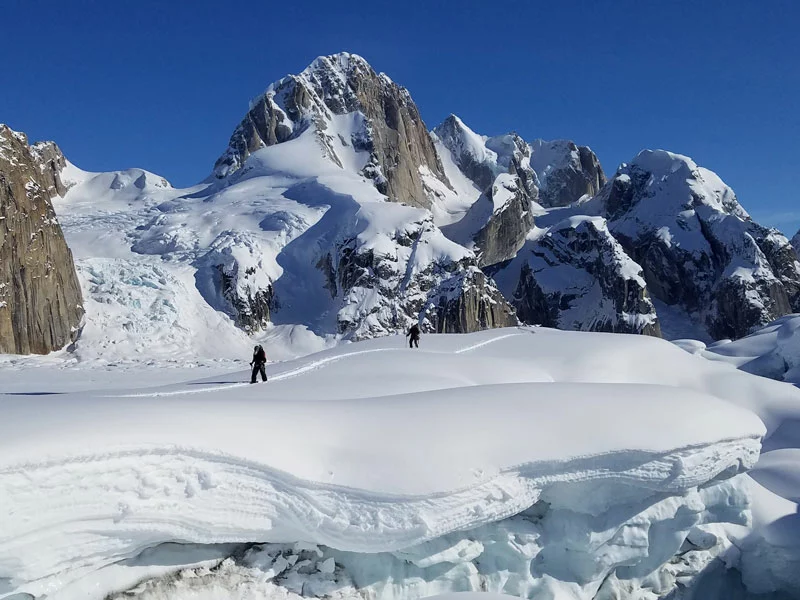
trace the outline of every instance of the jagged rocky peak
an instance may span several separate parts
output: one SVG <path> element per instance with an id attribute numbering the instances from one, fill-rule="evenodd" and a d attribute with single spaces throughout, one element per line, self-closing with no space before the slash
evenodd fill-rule
<path id="1" fill-rule="evenodd" d="M 733 338 L 740 337 L 788 312 L 800 310 L 800 264 L 788 240 L 779 231 L 761 226 L 753 221 L 737 200 L 733 190 L 714 173 L 697 165 L 688 157 L 661 150 L 644 150 L 629 164 L 623 164 L 612 179 L 586 207 L 596 204 L 595 208 L 607 217 L 610 229 L 632 257 L 642 265 L 649 290 L 654 297 L 670 305 L 677 305 L 701 322 L 712 338 Z"/>
<path id="2" fill-rule="evenodd" d="M 538 191 L 536 174 L 530 166 L 530 147 L 515 133 L 492 137 L 478 135 L 453 114 L 433 130 L 433 137 L 441 152 L 449 153 L 450 162 L 482 193 L 472 205 L 460 221 L 444 228 L 445 234 L 458 242 L 476 250 L 481 266 L 488 266 L 513 258 L 533 225 Z"/>
<path id="3" fill-rule="evenodd" d="M 536 140 L 530 144 L 531 150 L 530 163 L 538 178 L 540 190 L 539 201 L 543 206 L 556 207 L 569 205 L 585 196 L 594 196 L 606 182 L 606 177 L 597 157 L 588 146 L 579 146 L 568 140 L 558 140 L 552 141 Z"/>
<path id="4" fill-rule="evenodd" d="M 38 166 L 44 181 L 47 186 L 47 191 L 50 197 L 63 196 L 66 192 L 66 187 L 61 178 L 61 173 L 66 165 L 66 160 L 62 152 L 56 143 L 52 141 L 40 141 L 31 146 L 31 153 Z"/>
<path id="5" fill-rule="evenodd" d="M 641 334 L 657 336 L 661 335 L 655 308 L 648 294 L 641 266 L 631 259 L 608 229 L 605 219 L 595 216 L 576 216 L 557 223 L 533 240 L 529 240 L 513 261 L 501 267 L 496 277 L 501 290 L 512 302 L 523 322 L 565 329 Z"/>
<path id="6" fill-rule="evenodd" d="M 423 172 L 450 186 L 425 125 L 409 92 L 384 74 L 376 72 L 362 57 L 347 52 L 318 58 L 300 74 L 287 76 L 269 86 L 265 93 L 252 102 L 250 109 L 232 136 L 228 148 L 215 165 L 214 174 L 220 178 L 231 175 L 242 167 L 250 154 L 262 148 L 291 140 L 312 129 L 326 157 L 342 168 L 354 168 L 373 181 L 378 190 L 392 200 L 422 207 L 430 207 L 429 193 L 423 183 Z"/>
<path id="7" fill-rule="evenodd" d="M 790 242 L 793 249 L 795 250 L 796 254 L 800 255 L 800 230 L 791 238 Z"/>
<path id="8" fill-rule="evenodd" d="M 25 135 L 0 124 L 0 353 L 46 353 L 62 347 L 75 338 L 83 313 L 81 292 L 70 251 L 65 241 L 50 199 L 65 190 L 59 175 L 66 161 L 58 148 L 53 142 L 41 143 L 31 147 Z"/>
<path id="9" fill-rule="evenodd" d="M 450 151 L 453 161 L 465 176 L 469 179 L 481 190 L 486 191 L 494 182 L 496 177 L 502 174 L 510 173 L 519 176 L 523 186 L 531 197 L 535 199 L 538 194 L 538 182 L 530 164 L 531 151 L 529 146 L 521 137 L 514 133 L 490 137 L 477 134 L 472 130 L 456 115 L 450 115 L 445 121 L 433 130 L 434 138 L 439 140 L 446 149 Z"/>

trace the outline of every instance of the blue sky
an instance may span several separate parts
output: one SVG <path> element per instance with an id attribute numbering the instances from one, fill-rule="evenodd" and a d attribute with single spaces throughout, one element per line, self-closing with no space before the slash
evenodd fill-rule
<path id="1" fill-rule="evenodd" d="M 625 0 L 555 2 L 453 1 L 336 2 L 102 1 L 0 0 L 0 21 L 15 25 L 3 27 L 3 51 L 0 55 L 0 120 L 38 139 L 55 139 L 72 162 L 89 171 L 142 167 L 167 177 L 175 185 L 188 185 L 206 177 L 252 98 L 283 74 L 300 71 L 316 56 L 346 50 L 358 53 L 410 90 L 430 128 L 454 112 L 479 133 L 496 134 L 514 130 L 527 138 L 568 138 L 593 147 L 608 173 L 643 148 L 664 148 L 685 154 L 720 174 L 755 218 L 792 234 L 800 227 L 798 172 L 800 58 L 800 1 L 685 1 Z"/>

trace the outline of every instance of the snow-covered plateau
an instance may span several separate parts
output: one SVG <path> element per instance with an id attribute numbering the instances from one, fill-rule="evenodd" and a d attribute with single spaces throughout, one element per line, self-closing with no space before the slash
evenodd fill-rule
<path id="1" fill-rule="evenodd" d="M 50 356 L 6 365 L 0 427 L 0 587 L 1 597 L 94 598 L 414 598 L 454 591 L 487 591 L 534 598 L 705 598 L 709 586 L 744 599 L 751 592 L 797 595 L 800 548 L 789 532 L 797 523 L 798 480 L 782 476 L 794 469 L 787 435 L 778 455 L 761 465 L 759 449 L 790 421 L 800 422 L 800 389 L 687 353 L 669 342 L 645 336 L 557 331 L 544 328 L 507 328 L 476 333 L 425 336 L 420 350 L 408 350 L 402 336 L 390 336 L 351 344 L 268 367 L 269 383 L 250 386 L 248 370 L 201 367 L 166 384 L 142 377 L 138 367 L 119 366 L 117 371 L 72 366 L 56 372 Z"/>

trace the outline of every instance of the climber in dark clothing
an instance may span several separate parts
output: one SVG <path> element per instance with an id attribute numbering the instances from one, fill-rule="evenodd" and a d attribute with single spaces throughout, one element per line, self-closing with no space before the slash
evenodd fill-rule
<path id="1" fill-rule="evenodd" d="M 418 325 L 414 324 L 409 330 L 407 337 L 409 337 L 409 348 L 419 347 L 420 334 L 420 330 Z"/>
<path id="2" fill-rule="evenodd" d="M 263 382 L 267 382 L 267 377 L 265 369 L 266 359 L 265 351 L 261 345 L 256 345 L 254 348 L 253 358 L 250 364 L 252 367 L 251 385 L 256 383 L 257 374 L 260 373 Z"/>

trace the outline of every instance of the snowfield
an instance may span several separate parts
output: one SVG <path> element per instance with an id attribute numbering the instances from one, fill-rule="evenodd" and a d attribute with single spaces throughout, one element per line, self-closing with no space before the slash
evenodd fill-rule
<path id="1" fill-rule="evenodd" d="M 278 598 L 295 594 L 340 597 L 419 597 L 437 593 L 477 590 L 550 598 L 593 598 L 613 590 L 663 595 L 676 588 L 680 570 L 697 573 L 729 550 L 738 538 L 727 530 L 749 531 L 752 481 L 743 473 L 752 468 L 768 499 L 782 495 L 795 503 L 798 493 L 792 483 L 770 484 L 790 456 L 774 457 L 758 476 L 760 441 L 800 414 L 800 390 L 688 354 L 666 341 L 645 337 L 525 328 L 423 337 L 422 349 L 412 352 L 398 335 L 346 345 L 290 362 L 268 365 L 269 383 L 248 385 L 249 372 L 196 369 L 195 376 L 155 386 L 142 379 L 113 389 L 95 369 L 68 369 L 72 377 L 61 383 L 31 377 L 56 358 L 31 359 L 3 372 L 16 391 L 0 395 L 0 499 L 0 598 L 24 593 L 51 598 L 101 598 L 127 590 L 143 598 Z M 776 544 L 754 543 L 747 535 L 760 569 L 792 573 L 770 558 Z M 765 527 L 787 509 L 784 504 L 763 517 Z M 758 586 L 765 579 L 738 565 Z"/>

